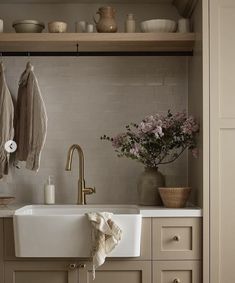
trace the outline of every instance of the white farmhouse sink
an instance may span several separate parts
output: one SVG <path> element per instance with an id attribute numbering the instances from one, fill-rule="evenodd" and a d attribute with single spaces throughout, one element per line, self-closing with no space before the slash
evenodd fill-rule
<path id="1" fill-rule="evenodd" d="M 138 207 L 134 206 L 120 205 L 87 205 L 83 206 L 77 205 L 32 205 L 17 209 L 13 217 L 14 223 L 14 231 L 16 256 L 21 257 L 90 257 L 91 233 L 90 224 L 87 218 L 84 214 L 88 212 L 101 212 L 105 211 L 114 213 L 113 220 L 121 227 L 123 234 L 120 244 L 110 253 L 109 257 L 136 257 L 140 256 L 140 251 L 141 229 L 142 218 L 140 213 Z"/>

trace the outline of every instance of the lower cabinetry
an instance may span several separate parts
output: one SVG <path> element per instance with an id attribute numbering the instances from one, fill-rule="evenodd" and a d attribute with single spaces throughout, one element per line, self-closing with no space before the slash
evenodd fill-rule
<path id="1" fill-rule="evenodd" d="M 91 263 L 67 262 L 34 261 L 36 262 L 28 261 L 14 261 L 5 263 L 5 283 L 89 283 L 93 282 L 92 269 Z M 109 261 L 96 271 L 95 278 L 95 283 L 151 283 L 151 261 Z"/>
<path id="2" fill-rule="evenodd" d="M 108 261 L 100 268 L 95 273 L 95 283 L 176 283 L 201 283 L 201 261 L 195 261 L 128 261 L 125 260 L 121 261 Z M 92 283 L 93 281 L 92 266 L 90 262 L 69 262 L 65 261 L 61 262 L 51 261 L 12 261 L 5 263 L 5 279 L 4 283 Z"/>
<path id="3" fill-rule="evenodd" d="M 106 283 L 202 283 L 201 276 L 201 245 L 202 231 L 201 226 L 202 222 L 200 218 L 143 218 L 141 248 L 141 256 L 137 258 L 110 259 L 102 266 L 96 270 L 96 278 L 93 282 L 92 269 L 92 264 L 88 260 L 76 259 L 69 259 L 17 258 L 15 255 L 13 226 L 12 219 L 0 219 L 0 283 Z"/>

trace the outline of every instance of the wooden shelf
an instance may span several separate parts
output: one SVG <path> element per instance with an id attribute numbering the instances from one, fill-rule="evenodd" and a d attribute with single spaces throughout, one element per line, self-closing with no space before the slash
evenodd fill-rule
<path id="1" fill-rule="evenodd" d="M 66 33 L 62 34 L 40 33 L 28 34 L 30 33 L 0 33 L 0 52 L 7 52 L 11 51 L 18 52 L 25 52 L 36 51 L 34 52 L 48 51 L 61 52 L 59 51 L 74 52 L 77 50 L 77 43 L 79 46 L 79 51 L 96 51 L 94 52 L 110 51 L 123 52 L 121 51 L 134 52 L 150 52 L 148 51 L 155 52 L 159 51 L 166 52 L 177 52 L 192 51 L 193 49 L 195 38 L 195 34 L 191 33 L 187 34 L 171 33 L 135 33 L 131 34 L 123 33 L 116 33 L 110 34 L 100 33 Z"/>

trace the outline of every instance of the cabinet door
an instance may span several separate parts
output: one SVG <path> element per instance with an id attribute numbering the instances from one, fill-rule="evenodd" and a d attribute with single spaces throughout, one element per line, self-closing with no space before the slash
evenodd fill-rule
<path id="1" fill-rule="evenodd" d="M 197 261 L 154 261 L 153 264 L 153 282 L 156 283 L 201 283 L 201 262 Z"/>
<path id="2" fill-rule="evenodd" d="M 5 262 L 5 283 L 78 283 L 78 273 L 77 268 L 73 268 L 73 266 L 70 266 L 71 262 L 53 262 L 39 261 L 35 262 L 23 261 L 17 262 L 14 261 L 10 262 Z"/>
<path id="3" fill-rule="evenodd" d="M 210 98 L 210 127 L 211 131 L 210 135 L 210 266 L 210 283 L 228 283 L 235 282 L 235 274 L 234 270 L 235 254 L 234 236 L 235 232 L 235 222 L 233 217 L 235 213 L 235 195 L 234 182 L 235 152 L 234 148 L 235 142 L 235 64 L 235 38 L 234 34 L 235 18 L 235 0 L 210 0 Z"/>
<path id="4" fill-rule="evenodd" d="M 151 261 L 109 261 L 95 271 L 95 283 L 151 283 Z M 93 281 L 92 270 L 92 266 L 89 262 L 84 269 L 79 269 L 79 282 L 84 283 L 92 283 Z"/>

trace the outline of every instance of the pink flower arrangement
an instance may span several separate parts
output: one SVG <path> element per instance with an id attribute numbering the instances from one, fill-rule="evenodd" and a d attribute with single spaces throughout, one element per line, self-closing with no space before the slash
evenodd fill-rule
<path id="1" fill-rule="evenodd" d="M 157 114 L 148 116 L 138 124 L 133 123 L 126 126 L 126 132 L 119 134 L 114 137 L 109 137 L 105 135 L 100 138 L 104 140 L 112 141 L 112 145 L 117 153 L 118 157 L 127 157 L 138 161 L 142 163 L 147 167 L 156 167 L 161 164 L 167 164 L 176 160 L 187 148 L 191 150 L 194 157 L 198 157 L 197 138 L 199 131 L 199 125 L 193 116 L 187 116 L 186 112 L 179 112 L 173 115 L 169 109 L 167 115 L 161 115 Z"/>

